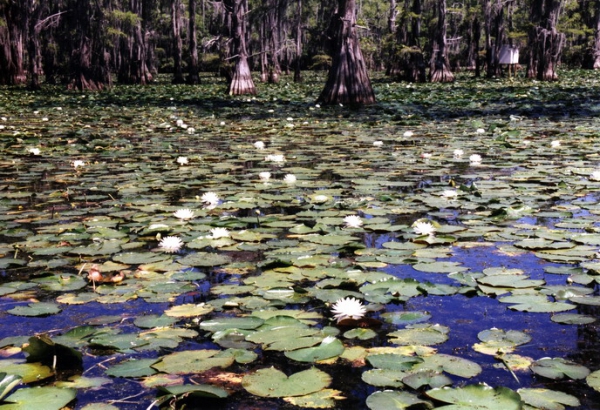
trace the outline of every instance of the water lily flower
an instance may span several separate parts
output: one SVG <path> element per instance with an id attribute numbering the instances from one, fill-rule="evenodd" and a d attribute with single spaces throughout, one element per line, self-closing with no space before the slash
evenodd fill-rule
<path id="1" fill-rule="evenodd" d="M 461 149 L 455 149 L 453 152 L 453 156 L 455 159 L 459 159 L 460 158 L 464 155 L 464 151 Z"/>
<path id="2" fill-rule="evenodd" d="M 554 148 L 558 148 L 562 145 L 561 144 L 560 140 L 555 140 L 551 141 L 551 147 Z"/>
<path id="3" fill-rule="evenodd" d="M 194 216 L 194 212 L 190 209 L 178 209 L 174 214 L 175 217 L 182 220 L 188 220 L 193 218 Z"/>
<path id="4" fill-rule="evenodd" d="M 85 164 L 85 162 L 81 160 L 75 160 L 72 162 L 72 166 L 76 169 L 79 167 L 83 167 Z"/>
<path id="5" fill-rule="evenodd" d="M 187 129 L 187 133 L 191 135 L 193 135 L 195 132 L 196 131 L 195 128 L 191 127 L 190 127 L 188 128 Z"/>
<path id="6" fill-rule="evenodd" d="M 286 174 L 284 177 L 283 181 L 287 184 L 294 184 L 297 180 L 296 176 L 292 174 Z"/>
<path id="7" fill-rule="evenodd" d="M 338 323 L 345 319 L 353 319 L 357 320 L 362 318 L 366 314 L 366 310 L 365 306 L 363 306 L 361 301 L 352 297 L 348 297 L 346 298 L 342 298 L 336 301 L 332 307 L 331 311 Z"/>
<path id="8" fill-rule="evenodd" d="M 207 192 L 202 195 L 201 200 L 204 203 L 211 209 L 215 207 L 219 202 L 219 198 L 217 194 L 213 192 Z"/>
<path id="9" fill-rule="evenodd" d="M 383 141 L 377 140 L 379 141 L 374 141 L 373 144 L 373 146 L 378 147 L 384 146 L 383 145 Z"/>
<path id="10" fill-rule="evenodd" d="M 428 235 L 432 237 L 436 230 L 436 228 L 429 222 L 418 221 L 413 224 L 413 229 L 417 235 Z"/>
<path id="11" fill-rule="evenodd" d="M 173 236 L 167 236 L 160 241 L 159 246 L 162 251 L 169 253 L 177 253 L 181 249 L 183 245 L 183 241 L 179 237 Z"/>
<path id="12" fill-rule="evenodd" d="M 184 121 L 182 119 L 178 119 L 176 122 L 176 124 L 178 127 L 182 127 L 184 125 Z"/>
<path id="13" fill-rule="evenodd" d="M 413 131 L 405 131 L 403 135 L 405 137 L 412 137 L 414 135 Z"/>
<path id="14" fill-rule="evenodd" d="M 470 162 L 473 164 L 480 164 L 482 160 L 482 157 L 478 154 L 472 154 L 469 158 Z"/>
<path id="15" fill-rule="evenodd" d="M 286 160 L 283 154 L 270 154 L 265 157 L 265 161 L 269 161 L 278 163 L 285 162 Z"/>
<path id="16" fill-rule="evenodd" d="M 262 141 L 255 141 L 253 145 L 257 150 L 261 150 L 265 149 L 265 143 Z"/>
<path id="17" fill-rule="evenodd" d="M 269 172 L 260 172 L 259 175 L 260 180 L 266 182 L 271 178 L 271 173 Z"/>
<path id="18" fill-rule="evenodd" d="M 349 228 L 359 228 L 362 226 L 363 222 L 361 218 L 359 216 L 355 215 L 347 215 L 349 216 L 344 217 L 344 222 L 346 227 Z"/>
<path id="19" fill-rule="evenodd" d="M 312 198 L 314 203 L 323 203 L 327 201 L 330 198 L 325 195 L 316 195 Z"/>
<path id="20" fill-rule="evenodd" d="M 225 228 L 218 227 L 210 230 L 212 239 L 214 239 L 225 238 L 230 237 L 230 232 Z"/>
<path id="21" fill-rule="evenodd" d="M 478 128 L 476 131 L 477 134 L 483 134 L 485 133 L 485 129 L 481 128 Z"/>
<path id="22" fill-rule="evenodd" d="M 29 153 L 33 155 L 40 155 L 40 151 L 41 152 L 39 148 L 30 148 L 26 151 Z"/>
<path id="23" fill-rule="evenodd" d="M 426 160 L 429 160 L 432 156 L 432 154 L 430 153 L 422 153 L 421 155 L 421 159 L 422 158 Z"/>
<path id="24" fill-rule="evenodd" d="M 183 166 L 188 164 L 188 158 L 183 156 L 179 156 L 176 161 L 179 165 Z"/>
<path id="25" fill-rule="evenodd" d="M 449 190 L 444 190 L 441 195 L 448 199 L 455 199 L 458 195 L 457 191 L 452 189 L 447 189 Z"/>
<path id="26" fill-rule="evenodd" d="M 594 171 L 589 177 L 590 180 L 596 181 L 600 181 L 600 171 Z"/>

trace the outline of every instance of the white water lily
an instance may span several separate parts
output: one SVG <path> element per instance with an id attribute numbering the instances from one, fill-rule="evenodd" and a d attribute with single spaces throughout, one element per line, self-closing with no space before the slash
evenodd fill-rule
<path id="1" fill-rule="evenodd" d="M 357 320 L 362 318 L 366 314 L 366 310 L 365 306 L 363 306 L 361 301 L 352 297 L 348 297 L 346 298 L 342 298 L 336 301 L 332 307 L 331 311 L 336 319 L 338 323 L 345 319 L 353 319 Z"/>
<path id="2" fill-rule="evenodd" d="M 188 220 L 193 218 L 194 216 L 194 212 L 190 209 L 178 209 L 174 214 L 175 217 L 182 220 Z"/>
<path id="3" fill-rule="evenodd" d="M 469 161 L 473 164 L 477 164 L 481 163 L 482 159 L 482 157 L 478 154 L 472 154 L 471 156 L 470 154 Z"/>
<path id="4" fill-rule="evenodd" d="M 182 119 L 178 119 L 176 122 L 176 124 L 178 127 L 182 127 L 184 125 L 184 121 Z"/>
<path id="5" fill-rule="evenodd" d="M 414 135 L 413 131 L 405 131 L 403 135 L 405 137 L 412 137 Z"/>
<path id="6" fill-rule="evenodd" d="M 211 209 L 217 206 L 219 202 L 219 198 L 217 194 L 213 192 L 207 192 L 202 195 L 201 200 L 204 203 Z"/>
<path id="7" fill-rule="evenodd" d="M 286 162 L 284 155 L 280 154 L 270 154 L 265 157 L 265 161 L 267 161 L 279 163 Z"/>
<path id="8" fill-rule="evenodd" d="M 167 236 L 160 241 L 159 246 L 162 251 L 169 253 L 176 253 L 181 249 L 183 245 L 183 241 L 179 237 L 173 236 Z"/>
<path id="9" fill-rule="evenodd" d="M 559 140 L 555 140 L 551 141 L 551 147 L 554 148 L 559 148 L 561 145 L 561 141 Z"/>
<path id="10" fill-rule="evenodd" d="M 346 227 L 349 228 L 359 228 L 363 225 L 363 221 L 362 220 L 359 216 L 355 215 L 349 215 L 345 217 L 344 218 L 344 222 Z"/>
<path id="11" fill-rule="evenodd" d="M 318 203 L 323 203 L 327 201 L 330 198 L 325 195 L 316 195 L 312 197 L 313 201 L 313 202 Z"/>
<path id="12" fill-rule="evenodd" d="M 85 162 L 81 160 L 75 160 L 72 162 L 72 166 L 76 169 L 79 167 L 81 167 L 85 166 Z"/>
<path id="13" fill-rule="evenodd" d="M 184 166 L 182 165 L 187 165 L 188 163 L 189 162 L 187 157 L 181 156 L 179 157 L 178 157 L 176 161 L 179 165 Z"/>
<path id="14" fill-rule="evenodd" d="M 448 199 L 454 199 L 458 196 L 458 192 L 457 191 L 452 189 L 447 189 L 449 190 L 445 190 L 442 192 L 442 196 Z"/>
<path id="15" fill-rule="evenodd" d="M 461 149 L 455 149 L 453 152 L 453 156 L 455 159 L 459 159 L 460 158 L 464 155 L 464 151 Z"/>
<path id="16" fill-rule="evenodd" d="M 418 221 L 413 224 L 413 229 L 416 234 L 421 235 L 427 235 L 431 236 L 435 233 L 436 229 L 436 228 L 429 222 Z"/>
<path id="17" fill-rule="evenodd" d="M 477 134 L 483 134 L 485 133 L 485 129 L 481 128 L 478 128 L 476 131 Z"/>
<path id="18" fill-rule="evenodd" d="M 422 158 L 426 160 L 430 159 L 432 156 L 432 154 L 430 153 L 423 153 L 421 154 L 421 158 Z"/>
<path id="19" fill-rule="evenodd" d="M 260 172 L 259 175 L 260 180 L 266 182 L 271 178 L 271 174 L 272 173 L 264 171 L 266 172 Z"/>
<path id="20" fill-rule="evenodd" d="M 210 230 L 211 234 L 211 238 L 214 239 L 225 238 L 230 237 L 230 233 L 227 228 L 218 227 Z"/>
<path id="21" fill-rule="evenodd" d="M 383 141 L 377 140 L 379 141 L 374 141 L 373 144 L 373 146 L 378 147 L 382 147 L 383 145 Z"/>
<path id="22" fill-rule="evenodd" d="M 257 141 L 253 144 L 256 149 L 261 150 L 265 149 L 265 143 L 262 141 Z"/>
<path id="23" fill-rule="evenodd" d="M 594 171 L 589 177 L 590 180 L 596 181 L 600 181 L 600 170 L 598 171 Z"/>
<path id="24" fill-rule="evenodd" d="M 283 181 L 287 184 L 294 184 L 297 180 L 296 176 L 292 174 L 286 174 L 284 177 Z"/>
<path id="25" fill-rule="evenodd" d="M 190 128 L 186 128 L 188 129 L 186 130 L 188 134 L 193 135 L 195 132 L 196 131 L 195 128 L 191 127 L 188 127 Z"/>
<path id="26" fill-rule="evenodd" d="M 40 151 L 41 152 L 39 148 L 30 148 L 26 151 L 29 153 L 33 155 L 40 155 Z"/>

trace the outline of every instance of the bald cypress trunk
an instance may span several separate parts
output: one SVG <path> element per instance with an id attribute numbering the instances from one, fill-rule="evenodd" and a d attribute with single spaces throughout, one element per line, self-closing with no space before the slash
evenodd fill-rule
<path id="1" fill-rule="evenodd" d="M 250 69 L 248 62 L 248 57 L 246 43 L 246 16 L 248 8 L 247 4 L 247 0 L 227 0 L 228 11 L 231 12 L 232 32 L 233 37 L 234 53 L 236 60 L 231 81 L 229 85 L 228 94 L 235 95 L 256 94 L 256 89 L 253 82 Z"/>
<path id="2" fill-rule="evenodd" d="M 433 53 L 431 61 L 430 76 L 430 82 L 450 82 L 454 81 L 454 76 L 450 69 L 450 67 L 447 55 L 446 42 L 446 25 L 445 21 L 446 11 L 446 0 L 438 0 L 438 22 L 435 36 Z"/>
<path id="3" fill-rule="evenodd" d="M 341 103 L 346 104 L 370 104 L 375 102 L 375 97 L 361 51 L 355 25 L 356 23 L 355 0 L 338 0 L 338 6 L 337 13 L 333 16 L 330 27 L 332 39 L 333 62 L 324 89 L 317 101 L 327 104 Z"/>

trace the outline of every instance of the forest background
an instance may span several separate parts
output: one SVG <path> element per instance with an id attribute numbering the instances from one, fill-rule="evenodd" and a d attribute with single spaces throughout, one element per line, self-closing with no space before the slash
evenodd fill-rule
<path id="1" fill-rule="evenodd" d="M 502 46 L 520 50 L 520 64 L 512 68 L 522 69 L 525 77 L 556 81 L 558 66 L 600 69 L 600 0 L 466 0 L 449 2 L 445 0 L 231 0 L 217 1 L 195 0 L 0 0 L 0 85 L 26 85 L 32 89 L 39 89 L 44 81 L 49 84 L 62 83 L 72 90 L 99 90 L 111 86 L 114 81 L 123 84 L 151 84 L 158 73 L 171 73 L 173 83 L 200 83 L 199 72 L 213 72 L 228 76 L 230 94 L 256 94 L 250 71 L 260 72 L 260 81 L 279 82 L 282 74 L 294 74 L 294 81 L 302 81 L 302 70 L 325 70 L 349 63 L 328 87 L 340 86 L 340 76 L 349 75 L 351 83 L 362 81 L 352 65 L 358 62 L 369 70 L 384 70 L 396 79 L 414 82 L 450 82 L 457 70 L 472 70 L 474 75 L 492 77 L 502 74 L 501 56 Z M 360 49 L 350 50 L 351 62 L 344 62 L 331 57 L 340 52 L 339 39 L 360 37 Z M 373 102 L 372 96 L 359 95 L 355 102 Z M 338 102 L 335 96 L 322 96 L 324 102 Z M 335 21 L 350 23 L 339 30 L 335 29 Z"/>

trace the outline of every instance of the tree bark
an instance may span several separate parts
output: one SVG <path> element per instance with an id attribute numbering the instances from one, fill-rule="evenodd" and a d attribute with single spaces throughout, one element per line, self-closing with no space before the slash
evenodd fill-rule
<path id="1" fill-rule="evenodd" d="M 68 19 L 74 33 L 71 46 L 69 89 L 84 90 L 101 90 L 111 85 L 111 79 L 105 42 L 106 34 L 106 23 L 104 14 L 99 2 L 94 2 L 71 0 Z"/>
<path id="2" fill-rule="evenodd" d="M 538 49 L 538 64 L 537 79 L 543 81 L 554 81 L 559 79 L 556 71 L 562 50 L 564 39 L 564 34 L 558 32 L 556 28 L 559 18 L 562 5 L 562 0 L 545 0 L 544 11 L 540 25 L 537 29 Z"/>
<path id="3" fill-rule="evenodd" d="M 302 81 L 301 67 L 302 55 L 302 0 L 297 0 L 296 32 L 296 36 L 295 49 L 296 58 L 294 66 L 294 82 L 298 83 Z"/>
<path id="4" fill-rule="evenodd" d="M 592 54 L 593 52 L 592 63 L 592 69 L 596 70 L 600 69 L 600 1 L 596 1 L 595 6 L 595 23 L 594 40 Z"/>
<path id="5" fill-rule="evenodd" d="M 24 31 L 27 27 L 27 21 L 25 18 L 26 11 L 23 3 L 14 1 L 8 2 L 0 2 L 0 11 L 2 20 L 0 26 L 0 84 L 7 85 L 14 85 L 26 83 L 26 75 L 24 63 L 25 47 L 26 35 Z"/>
<path id="6" fill-rule="evenodd" d="M 121 56 L 118 77 L 119 82 L 126 84 L 138 84 L 145 85 L 152 82 L 152 76 L 146 64 L 147 60 L 146 51 L 147 47 L 142 27 L 143 4 L 142 0 L 130 0 L 129 5 L 130 15 L 123 23 L 123 31 L 127 34 L 121 38 L 120 55 Z"/>
<path id="7" fill-rule="evenodd" d="M 196 22 L 197 10 L 196 0 L 189 0 L 188 8 L 189 16 L 189 27 L 188 34 L 189 38 L 190 60 L 188 70 L 189 72 L 187 80 L 188 84 L 199 84 L 200 80 L 199 73 L 200 69 L 199 64 L 197 34 L 197 26 Z"/>
<path id="8" fill-rule="evenodd" d="M 173 46 L 173 55 L 174 63 L 172 84 L 181 84 L 185 82 L 185 79 L 183 74 L 182 59 L 182 52 L 183 46 L 181 34 L 182 28 L 181 0 L 171 0 L 171 16 L 172 24 Z"/>
<path id="9" fill-rule="evenodd" d="M 355 0 L 338 0 L 338 8 L 331 21 L 330 28 L 332 39 L 333 62 L 324 89 L 317 100 L 324 104 L 370 104 L 375 103 L 375 97 L 360 48 L 358 36 L 356 32 L 356 5 Z"/>
<path id="10" fill-rule="evenodd" d="M 247 0 L 226 0 L 227 8 L 231 15 L 234 55 L 236 56 L 236 60 L 231 81 L 228 88 L 229 95 L 237 95 L 256 94 L 256 89 L 253 82 L 250 69 L 248 62 L 248 57 L 246 45 L 246 16 L 248 8 L 247 4 Z"/>
<path id="11" fill-rule="evenodd" d="M 437 5 L 438 18 L 437 27 L 433 44 L 433 49 L 430 72 L 430 82 L 450 82 L 454 81 L 454 76 L 450 69 L 446 47 L 446 24 L 445 20 L 446 12 L 446 0 L 438 0 Z"/>

